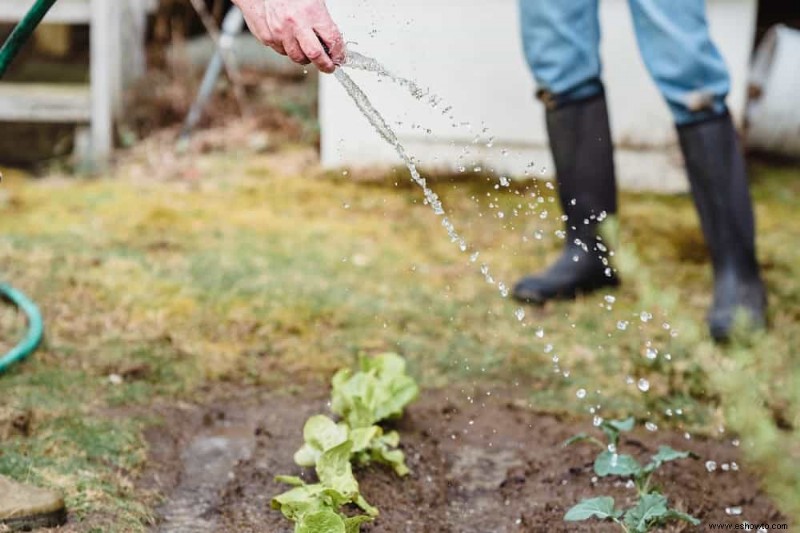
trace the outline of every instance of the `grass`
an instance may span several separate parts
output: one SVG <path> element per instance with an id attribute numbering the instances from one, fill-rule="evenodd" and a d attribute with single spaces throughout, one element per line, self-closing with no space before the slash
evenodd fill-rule
<path id="1" fill-rule="evenodd" d="M 145 466 L 146 407 L 156 401 L 192 399 L 201 384 L 227 382 L 276 388 L 317 384 L 364 352 L 399 351 L 411 361 L 413 374 L 427 387 L 457 383 L 513 388 L 537 409 L 586 414 L 592 408 L 603 416 L 628 415 L 677 429 L 739 438 L 766 477 L 766 484 L 789 507 L 800 499 L 796 468 L 787 468 L 799 453 L 800 373 L 796 368 L 800 315 L 800 231 L 795 212 L 800 195 L 800 171 L 756 168 L 755 195 L 759 204 L 760 252 L 770 290 L 772 331 L 763 337 L 724 349 L 709 343 L 702 323 L 710 298 L 710 270 L 689 197 L 625 195 L 620 220 L 620 263 L 628 282 L 607 301 L 602 294 L 527 310 L 523 324 L 513 316 L 519 306 L 501 298 L 446 236 L 438 221 L 400 170 L 366 184 L 286 162 L 305 157 L 298 148 L 272 155 L 210 154 L 180 162 L 179 179 L 153 179 L 147 161 L 129 160 L 109 179 L 73 180 L 56 177 L 35 181 L 7 172 L 0 190 L 0 273 L 39 302 L 47 322 L 47 341 L 33 359 L 0 379 L 0 473 L 64 489 L 82 530 L 136 530 L 150 521 L 155 498 L 134 488 L 135 475 Z M 478 175 L 472 180 L 439 179 L 436 185 L 456 225 L 498 277 L 510 285 L 518 276 L 538 269 L 559 254 L 558 210 L 546 185 L 530 182 L 499 189 Z M 0 336 L 6 341 L 20 329 L 17 320 L 1 307 Z M 31 420 L 22 431 L 7 422 L 21 413 Z M 646 393 L 635 386 L 643 378 L 651 385 Z M 575 397 L 579 388 L 589 391 L 585 400 Z M 647 358 L 648 348 L 660 353 L 654 361 Z"/>

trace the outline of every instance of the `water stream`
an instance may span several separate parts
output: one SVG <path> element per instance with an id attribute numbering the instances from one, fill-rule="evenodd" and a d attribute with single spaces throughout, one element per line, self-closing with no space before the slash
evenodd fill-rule
<path id="1" fill-rule="evenodd" d="M 441 222 L 452 242 L 456 244 L 462 252 L 470 252 L 470 262 L 476 262 L 480 253 L 472 249 L 464 237 L 460 235 L 451 221 L 447 216 L 440 198 L 429 186 L 426 179 L 421 176 L 412 157 L 406 150 L 395 133 L 383 117 L 376 109 L 364 92 L 342 68 L 335 70 L 335 77 L 342 85 L 362 113 L 381 137 L 388 143 L 393 146 L 409 170 L 413 182 L 422 189 L 426 203 L 430 205 L 436 215 L 442 217 Z M 390 77 L 411 91 L 412 95 L 419 98 L 428 93 L 424 92 L 413 82 L 393 76 L 376 61 L 358 54 L 354 60 L 355 68 L 372 71 Z M 505 298 L 509 295 L 508 286 L 503 282 L 495 279 L 491 273 L 488 265 L 481 264 L 480 270 L 486 281 L 497 288 L 501 296 Z M 514 314 L 520 318 L 519 308 Z M 350 58 L 345 66 L 350 66 Z"/>

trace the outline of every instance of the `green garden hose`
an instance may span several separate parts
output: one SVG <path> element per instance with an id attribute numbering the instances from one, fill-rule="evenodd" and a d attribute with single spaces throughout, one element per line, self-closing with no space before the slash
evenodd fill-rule
<path id="1" fill-rule="evenodd" d="M 16 55 L 32 34 L 49 10 L 55 4 L 56 0 L 37 0 L 28 12 L 14 29 L 10 36 L 0 50 L 0 79 L 3 76 Z"/>
<path id="2" fill-rule="evenodd" d="M 0 298 L 7 300 L 21 310 L 27 318 L 28 330 L 21 342 L 5 355 L 0 355 L 0 374 L 4 373 L 11 365 L 24 359 L 36 350 L 42 340 L 44 329 L 41 315 L 37 306 L 23 294 L 9 285 L 4 284 L 0 284 Z"/>
<path id="3" fill-rule="evenodd" d="M 20 343 L 5 355 L 0 354 L 0 374 L 4 373 L 12 365 L 26 358 L 36 350 L 43 338 L 43 322 L 38 307 L 22 293 L 8 285 L 0 283 L 0 299 L 7 300 L 20 309 L 26 317 L 28 326 L 27 333 Z M 12 61 L 57 0 L 37 0 L 34 4 L 14 29 L 0 50 L 0 79 L 4 75 Z"/>

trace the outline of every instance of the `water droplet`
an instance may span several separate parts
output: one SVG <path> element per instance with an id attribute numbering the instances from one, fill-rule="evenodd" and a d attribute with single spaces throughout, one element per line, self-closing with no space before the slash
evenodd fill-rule
<path id="1" fill-rule="evenodd" d="M 540 339 L 544 337 L 545 333 L 543 328 L 538 328 L 535 333 L 536 337 L 540 338 Z"/>
<path id="2" fill-rule="evenodd" d="M 611 304 L 615 303 L 616 299 L 614 296 L 610 295 L 606 295 L 604 298 L 604 299 L 607 303 Z"/>
<path id="3" fill-rule="evenodd" d="M 649 422 L 646 422 L 645 427 L 648 431 L 652 432 L 656 432 L 658 430 L 658 426 L 654 423 L 652 422 L 647 421 Z"/>
<path id="4" fill-rule="evenodd" d="M 515 315 L 518 321 L 522 321 L 525 317 L 525 312 L 523 308 L 519 308 L 515 311 Z"/>
<path id="5" fill-rule="evenodd" d="M 641 378 L 638 382 L 637 386 L 640 391 L 645 392 L 649 391 L 650 387 L 650 383 L 647 379 Z"/>
<path id="6" fill-rule="evenodd" d="M 581 388 L 576 393 L 577 398 L 582 399 L 583 399 L 586 397 L 587 393 L 585 389 Z"/>
<path id="7" fill-rule="evenodd" d="M 656 359 L 658 354 L 658 350 L 654 348 L 647 348 L 645 354 L 646 358 L 651 361 L 655 360 Z"/>
<path id="8" fill-rule="evenodd" d="M 593 424 L 595 427 L 599 427 L 603 422 L 603 418 L 601 416 L 597 415 L 596 414 L 593 418 Z M 615 454 L 614 454 L 615 456 L 617 455 Z"/>
<path id="9" fill-rule="evenodd" d="M 626 330 L 629 324 L 629 322 L 627 321 L 618 321 L 617 324 L 617 329 L 622 331 Z"/>
<path id="10" fill-rule="evenodd" d="M 650 313 L 646 311 L 642 311 L 639 316 L 640 320 L 645 323 L 649 322 L 653 317 L 654 316 Z"/>
<path id="11" fill-rule="evenodd" d="M 717 464 L 714 460 L 709 460 L 705 462 L 705 467 L 708 472 L 713 472 L 717 470 Z"/>
<path id="12" fill-rule="evenodd" d="M 502 297 L 508 297 L 509 293 L 509 289 L 507 287 L 503 282 L 499 282 L 498 285 L 498 289 Z"/>
<path id="13" fill-rule="evenodd" d="M 542 240 L 544 235 L 542 231 L 540 230 L 535 230 L 534 232 L 534 236 L 536 240 Z"/>
<path id="14" fill-rule="evenodd" d="M 726 507 L 725 511 L 727 515 L 734 516 L 738 516 L 742 514 L 742 507 L 738 506 L 733 506 L 735 507 Z"/>

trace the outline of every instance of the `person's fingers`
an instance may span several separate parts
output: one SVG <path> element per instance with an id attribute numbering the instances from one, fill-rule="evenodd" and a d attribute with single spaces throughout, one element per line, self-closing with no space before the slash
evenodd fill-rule
<path id="1" fill-rule="evenodd" d="M 306 56 L 296 38 L 290 37 L 283 41 L 283 47 L 287 56 L 296 63 L 303 64 L 308 64 L 309 60 Z"/>
<path id="2" fill-rule="evenodd" d="M 346 54 L 344 38 L 336 25 L 331 20 L 321 25 L 315 26 L 314 30 L 319 37 L 320 40 L 324 43 L 328 50 L 328 55 L 335 65 L 340 65 L 344 63 Z"/>
<path id="3" fill-rule="evenodd" d="M 281 42 L 277 42 L 275 43 L 264 43 L 268 46 L 280 54 L 286 56 L 287 54 Z"/>
<path id="4" fill-rule="evenodd" d="M 263 44 L 274 48 L 274 39 L 266 20 L 265 13 L 265 6 L 263 2 L 250 0 L 240 2 L 240 8 L 243 12 L 246 24 L 252 34 Z"/>
<path id="5" fill-rule="evenodd" d="M 331 73 L 335 71 L 336 66 L 326 52 L 316 33 L 310 29 L 298 32 L 297 39 L 307 59 L 314 63 L 320 71 L 327 73 Z"/>

